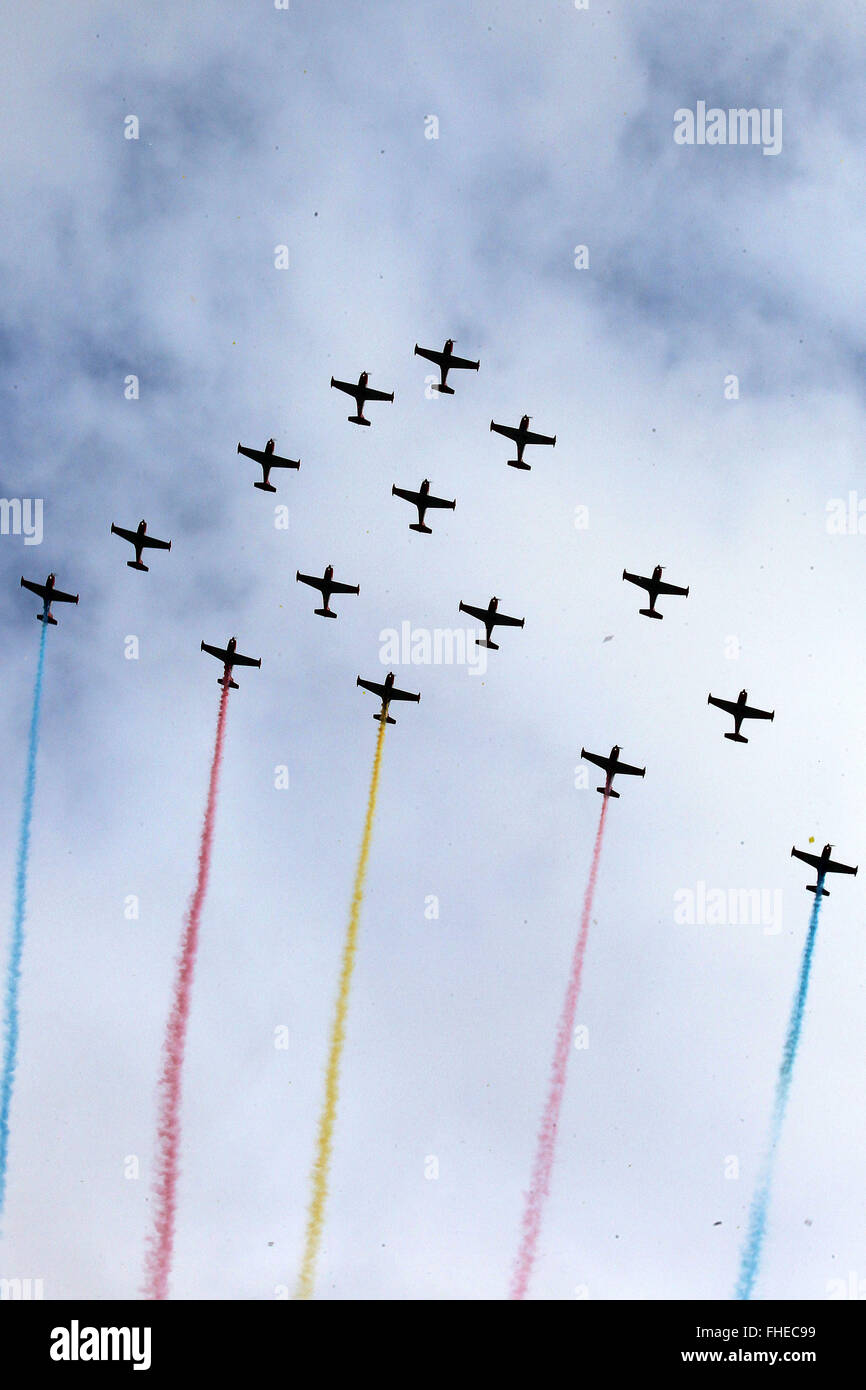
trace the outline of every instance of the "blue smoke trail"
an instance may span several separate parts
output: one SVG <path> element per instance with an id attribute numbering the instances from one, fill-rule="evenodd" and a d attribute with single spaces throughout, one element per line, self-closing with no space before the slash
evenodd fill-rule
<path id="1" fill-rule="evenodd" d="M 19 1029 L 18 998 L 24 937 L 27 879 L 32 815 L 35 789 L 36 764 L 46 636 L 48 624 L 43 620 L 41 633 L 29 733 L 25 783 L 22 805 L 16 868 L 13 921 L 5 994 L 2 1075 L 0 1082 L 0 1218 L 3 1213 L 5 1201 L 9 1137 L 9 1117 L 16 1066 Z"/>
<path id="2" fill-rule="evenodd" d="M 751 1208 L 748 1233 L 742 1257 L 735 1297 L 747 1301 L 751 1296 L 757 1274 L 765 1234 L 775 1155 L 782 1129 L 795 1059 L 799 1044 L 819 916 L 824 878 L 822 874 L 817 881 L 817 889 L 802 957 L 798 982 L 788 1026 L 775 1093 L 768 1149 L 763 1162 Z"/>

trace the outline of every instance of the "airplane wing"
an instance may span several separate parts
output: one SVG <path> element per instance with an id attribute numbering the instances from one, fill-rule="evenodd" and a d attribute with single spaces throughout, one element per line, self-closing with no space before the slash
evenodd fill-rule
<path id="1" fill-rule="evenodd" d="M 381 698 L 384 698 L 386 693 L 384 685 L 357 677 L 356 685 L 362 687 Z"/>
<path id="2" fill-rule="evenodd" d="M 488 609 L 483 609 L 461 602 L 459 606 L 460 610 L 476 618 L 480 621 L 485 624 L 491 615 Z"/>
<path id="3" fill-rule="evenodd" d="M 394 392 L 390 393 L 366 387 L 363 392 L 365 400 L 394 402 Z"/>
<path id="4" fill-rule="evenodd" d="M 708 695 L 708 704 L 718 707 L 734 716 L 738 713 L 739 708 L 736 702 L 726 700 Z"/>
<path id="5" fill-rule="evenodd" d="M 408 501 L 417 506 L 422 500 L 420 493 L 413 492 L 410 490 L 400 488 L 395 485 L 392 488 L 392 495 L 396 495 L 401 498 Z"/>
<path id="6" fill-rule="evenodd" d="M 646 768 L 640 768 L 623 763 L 617 760 L 612 770 L 617 775 L 634 775 L 644 777 Z"/>
<path id="7" fill-rule="evenodd" d="M 360 590 L 360 586 L 354 586 L 347 583 L 331 580 L 329 586 L 332 592 L 338 594 L 359 594 Z"/>
<path id="8" fill-rule="evenodd" d="M 490 426 L 490 430 L 506 437 L 516 442 L 520 436 L 520 431 L 516 428 L 498 424 L 491 420 Z"/>
<path id="9" fill-rule="evenodd" d="M 163 541 L 145 534 L 140 537 L 136 537 L 136 543 L 140 542 L 144 548 L 171 549 L 171 541 Z"/>
<path id="10" fill-rule="evenodd" d="M 350 395 L 354 396 L 358 392 L 359 388 L 357 383 L 349 383 L 338 380 L 332 377 L 330 384 L 332 388 L 338 389 Z"/>
<path id="11" fill-rule="evenodd" d="M 139 539 L 137 533 L 117 526 L 112 522 L 111 532 L 121 537 L 132 544 L 136 544 Z"/>
<path id="12" fill-rule="evenodd" d="M 773 720 L 774 716 L 774 711 L 770 712 L 753 707 L 745 706 L 742 712 L 744 718 Z"/>
<path id="13" fill-rule="evenodd" d="M 493 625 L 498 626 L 498 625 L 523 627 L 525 620 L 515 618 L 495 611 L 491 614 L 488 614 L 488 618 L 492 619 Z"/>
<path id="14" fill-rule="evenodd" d="M 480 361 L 474 361 L 458 357 L 452 355 L 448 360 L 449 369 L 464 369 L 479 370 L 480 365 Z"/>
<path id="15" fill-rule="evenodd" d="M 608 772 L 610 764 L 610 759 L 602 755 L 597 755 L 581 749 L 581 757 Z"/>
<path id="16" fill-rule="evenodd" d="M 391 699 L 420 702 L 420 693 L 416 694 L 401 690 L 394 687 L 391 691 Z"/>
<path id="17" fill-rule="evenodd" d="M 20 585 L 34 593 L 44 600 L 47 595 L 47 586 L 34 581 L 28 581 L 22 575 Z"/>
<path id="18" fill-rule="evenodd" d="M 414 354 L 433 362 L 440 367 L 445 363 L 445 354 L 440 351 L 421 348 L 416 344 L 414 350 Z M 452 359 L 449 365 L 455 365 L 454 359 Z"/>
<path id="19" fill-rule="evenodd" d="M 853 867 L 831 860 L 826 865 L 826 871 L 850 874 L 856 875 L 857 871 L 857 866 Z"/>
<path id="20" fill-rule="evenodd" d="M 264 451 L 249 448 L 238 443 L 238 453 L 245 455 L 262 465 L 274 468 L 290 468 L 299 469 L 301 460 L 293 460 L 273 454 L 268 456 Z"/>
<path id="21" fill-rule="evenodd" d="M 326 581 L 320 577 L 306 575 L 296 571 L 296 581 L 302 582 L 323 592 L 326 586 Z M 336 586 L 332 585 L 330 587 L 336 590 Z"/>
<path id="22" fill-rule="evenodd" d="M 650 579 L 630 573 L 625 570 L 623 572 L 623 579 L 649 591 L 653 585 Z"/>
<path id="23" fill-rule="evenodd" d="M 451 501 L 428 495 L 425 500 L 427 508 L 437 509 L 456 509 L 456 500 Z"/>
<path id="24" fill-rule="evenodd" d="M 689 591 L 688 587 L 683 588 L 663 581 L 658 581 L 658 594 L 662 594 L 688 596 Z"/>
<path id="25" fill-rule="evenodd" d="M 821 857 L 792 848 L 791 853 L 792 857 L 796 857 L 816 869 L 820 868 L 822 862 Z"/>
<path id="26" fill-rule="evenodd" d="M 256 659 L 241 655 L 235 652 L 231 659 L 233 665 L 239 665 L 255 667 L 261 667 L 261 659 Z"/>
<path id="27" fill-rule="evenodd" d="M 208 653 L 221 660 L 225 664 L 228 660 L 229 654 L 227 650 L 213 646 L 202 641 L 200 649 Z"/>
<path id="28" fill-rule="evenodd" d="M 538 433 L 528 432 L 524 436 L 527 444 L 542 445 L 549 445 L 554 446 L 556 443 L 556 436 L 546 436 Z"/>

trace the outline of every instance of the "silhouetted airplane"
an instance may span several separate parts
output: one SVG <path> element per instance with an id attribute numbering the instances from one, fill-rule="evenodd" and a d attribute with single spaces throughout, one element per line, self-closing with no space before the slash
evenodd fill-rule
<path id="1" fill-rule="evenodd" d="M 225 669 L 223 677 L 217 679 L 217 683 L 224 686 L 228 683 L 229 688 L 238 689 L 238 685 L 231 677 L 232 668 L 236 665 L 255 667 L 261 668 L 261 659 L 255 659 L 239 654 L 236 649 L 237 641 L 236 637 L 231 637 L 225 650 L 212 646 L 202 641 L 200 649 L 222 661 Z"/>
<path id="2" fill-rule="evenodd" d="M 332 388 L 338 389 L 355 398 L 357 415 L 347 417 L 350 422 L 362 425 L 368 426 L 372 423 L 364 416 L 364 406 L 367 400 L 394 402 L 394 394 L 373 389 L 368 386 L 369 373 L 364 371 L 360 375 L 357 383 L 349 383 L 337 380 L 332 376 L 330 384 Z"/>
<path id="3" fill-rule="evenodd" d="M 57 625 L 57 621 L 51 613 L 51 605 L 55 602 L 66 602 L 78 604 L 79 596 L 66 593 L 55 588 L 55 573 L 49 573 L 44 585 L 21 578 L 20 585 L 41 597 L 44 603 L 43 612 L 36 614 L 37 619 L 51 625 Z"/>
<path id="4" fill-rule="evenodd" d="M 517 619 L 498 612 L 498 598 L 494 596 L 491 599 L 487 609 L 482 609 L 460 602 L 459 610 L 467 613 L 476 618 L 484 624 L 486 632 L 486 639 L 476 639 L 477 645 L 495 650 L 499 649 L 498 645 L 491 640 L 491 633 L 493 628 L 498 625 L 523 627 L 526 619 Z"/>
<path id="5" fill-rule="evenodd" d="M 356 685 L 376 694 L 382 701 L 381 711 L 373 715 L 374 719 L 380 722 L 384 721 L 390 724 L 395 724 L 396 720 L 388 714 L 389 705 L 392 700 L 399 700 L 420 702 L 420 693 L 414 694 L 399 689 L 394 686 L 395 677 L 393 672 L 389 672 L 384 683 L 380 684 L 357 677 Z"/>
<path id="6" fill-rule="evenodd" d="M 253 482 L 254 487 L 260 490 L 271 492 L 276 492 L 276 488 L 269 480 L 270 473 L 273 468 L 284 468 L 299 469 L 301 460 L 293 460 L 275 455 L 274 451 L 275 445 L 274 439 L 269 439 L 263 451 L 238 444 L 237 449 L 238 453 L 250 458 L 260 464 L 263 474 L 262 481 Z"/>
<path id="7" fill-rule="evenodd" d="M 333 566 L 328 564 L 321 578 L 302 574 L 299 570 L 296 574 L 296 580 L 318 589 L 322 594 L 323 607 L 313 610 L 317 615 L 334 618 L 339 616 L 331 610 L 329 604 L 331 595 L 335 593 L 344 594 L 359 594 L 359 587 L 333 580 Z"/>
<path id="8" fill-rule="evenodd" d="M 624 569 L 622 579 L 645 589 L 650 597 L 650 608 L 638 610 L 642 615 L 662 620 L 663 615 L 655 610 L 656 599 L 661 595 L 673 595 L 688 596 L 689 588 L 682 588 L 666 582 L 661 579 L 663 567 L 658 564 L 653 571 L 652 577 L 648 578 L 632 574 Z"/>
<path id="9" fill-rule="evenodd" d="M 620 745 L 614 745 L 608 756 L 593 754 L 581 748 L 581 757 L 602 768 L 606 772 L 605 785 L 595 789 L 606 797 L 620 798 L 620 793 L 612 789 L 613 778 L 617 775 L 632 775 L 644 777 L 645 769 L 625 764 L 619 761 Z"/>
<path id="10" fill-rule="evenodd" d="M 409 523 L 409 529 L 426 534 L 432 534 L 431 528 L 424 524 L 424 516 L 428 508 L 435 508 L 456 509 L 456 500 L 450 501 L 430 495 L 429 491 L 430 485 L 429 480 L 424 479 L 418 492 L 414 492 L 392 485 L 392 494 L 412 503 L 418 509 L 418 523 Z"/>
<path id="11" fill-rule="evenodd" d="M 817 894 L 820 884 L 822 896 L 829 896 L 829 892 L 822 885 L 822 881 L 826 874 L 835 872 L 856 875 L 858 866 L 852 867 L 831 860 L 832 844 L 827 843 L 819 856 L 798 850 L 792 846 L 791 857 L 797 857 L 817 870 L 817 881 L 815 885 L 807 885 L 807 890 Z"/>
<path id="12" fill-rule="evenodd" d="M 128 567 L 144 572 L 148 572 L 149 567 L 141 562 L 141 553 L 144 548 L 171 549 L 171 541 L 162 541 L 147 535 L 146 520 L 141 520 L 135 532 L 111 524 L 111 533 L 119 536 L 133 545 L 135 549 L 135 560 L 126 562 Z"/>
<path id="13" fill-rule="evenodd" d="M 724 710 L 733 716 L 735 723 L 734 732 L 725 732 L 724 737 L 729 740 L 743 743 L 747 743 L 748 739 L 740 733 L 740 726 L 744 719 L 756 719 L 773 720 L 775 711 L 771 712 L 747 706 L 747 691 L 743 688 L 735 702 L 708 695 L 708 703 Z"/>
<path id="14" fill-rule="evenodd" d="M 529 471 L 531 466 L 523 461 L 524 450 L 527 444 L 556 446 L 556 436 L 551 437 L 532 432 L 528 428 L 531 417 L 524 414 L 517 428 L 498 424 L 491 420 L 490 430 L 498 433 L 514 441 L 517 445 L 517 459 L 507 461 L 509 466 Z"/>
<path id="15" fill-rule="evenodd" d="M 440 370 L 440 383 L 432 385 L 431 389 L 444 394 L 454 394 L 454 390 L 446 384 L 449 371 L 456 369 L 468 369 L 479 371 L 480 362 L 454 356 L 453 352 L 454 340 L 448 338 L 441 353 L 435 350 L 420 348 L 416 342 L 414 353 L 436 364 Z"/>

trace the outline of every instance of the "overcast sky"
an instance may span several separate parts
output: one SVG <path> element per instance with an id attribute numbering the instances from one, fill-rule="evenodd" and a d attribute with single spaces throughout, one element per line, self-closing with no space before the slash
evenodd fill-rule
<path id="1" fill-rule="evenodd" d="M 173 1297 L 272 1299 L 296 1280 L 334 994 L 377 726 L 356 675 L 381 679 L 386 629 L 468 629 L 460 600 L 524 617 L 480 675 L 446 664 L 395 666 L 399 683 L 423 694 L 389 729 L 349 1026 L 318 1296 L 336 1298 L 499 1298 L 506 1295 L 601 798 L 578 770 L 581 745 L 647 766 L 611 806 L 578 1015 L 590 1047 L 572 1054 L 555 1171 L 530 1294 L 545 1299 L 731 1296 L 809 912 L 808 871 L 789 850 L 831 840 L 844 861 L 865 862 L 862 594 L 866 535 L 827 533 L 827 503 L 865 493 L 862 231 L 865 43 L 854 4 L 688 0 L 636 4 L 376 2 L 131 3 L 20 6 L 0 55 L 3 497 L 44 498 L 43 544 L 0 537 L 2 864 L 10 900 L 38 628 L 21 573 L 81 593 L 49 632 L 1 1275 L 44 1279 L 45 1297 L 135 1298 L 141 1289 L 161 1048 L 181 923 L 193 880 L 219 691 L 201 639 L 262 657 L 230 699 L 222 789 L 188 1039 Z M 866 1280 L 862 1167 L 866 875 L 831 883 L 821 920 L 804 1031 L 776 1173 L 759 1296 L 824 1298 L 850 1272 Z M 783 147 L 676 145 L 674 111 L 697 105 L 782 109 Z M 706 889 L 763 889 L 779 908 L 771 924 L 678 924 L 674 895 Z M 482 369 L 455 377 L 456 396 L 430 400 L 414 343 L 439 348 L 447 336 Z M 777 715 L 736 746 L 707 697 L 741 690 Z M 691 596 L 660 602 L 663 623 L 647 623 L 622 568 L 646 574 L 659 562 Z M 516 424 L 523 412 L 558 442 L 517 473 L 490 419 Z M 326 566 L 362 589 L 324 623 L 294 573 Z M 268 439 L 303 464 L 263 494 L 235 447 Z M 369 406 L 370 430 L 346 423 L 353 403 L 328 387 L 365 369 L 396 403 Z M 110 527 L 140 520 L 174 547 L 136 574 Z M 389 490 L 429 480 L 457 509 L 431 515 L 432 536 L 409 532 L 413 512 Z"/>

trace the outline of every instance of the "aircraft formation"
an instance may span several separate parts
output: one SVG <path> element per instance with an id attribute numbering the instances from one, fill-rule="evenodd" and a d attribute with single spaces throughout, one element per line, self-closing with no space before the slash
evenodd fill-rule
<path id="1" fill-rule="evenodd" d="M 623 569 L 622 579 L 646 592 L 649 606 L 638 609 L 641 616 L 661 621 L 665 615 L 656 608 L 659 597 L 688 597 L 690 588 L 663 580 L 663 565 L 656 565 L 648 577 Z M 437 365 L 441 377 L 430 388 L 442 395 L 454 395 L 454 387 L 448 384 L 449 372 L 480 370 L 480 361 L 454 355 L 454 339 L 448 338 L 441 350 L 414 345 L 414 354 Z M 429 480 L 424 478 L 417 491 L 394 484 L 391 493 L 417 510 L 417 521 L 408 523 L 411 530 L 428 536 L 433 532 L 425 520 L 429 510 L 455 510 L 456 501 L 431 494 Z M 485 636 L 476 638 L 477 646 L 496 651 L 500 649 L 492 634 L 497 627 L 523 628 L 525 620 L 500 611 L 499 598 L 493 595 L 485 608 L 460 601 L 459 609 L 482 624 Z M 507 466 L 529 472 L 524 456 L 527 446 L 556 446 L 556 436 L 534 432 L 529 428 L 531 417 L 525 413 L 516 427 L 490 420 L 490 430 L 511 440 L 516 446 L 516 458 L 507 460 Z M 261 449 L 238 443 L 237 452 L 259 465 L 263 475 L 252 484 L 258 490 L 274 493 L 278 490 L 271 480 L 272 470 L 298 470 L 302 461 L 278 455 L 273 437 Z M 334 620 L 339 615 L 330 607 L 333 595 L 359 595 L 360 585 L 334 579 L 334 567 L 328 563 L 321 577 L 297 572 L 295 580 L 319 591 L 322 606 L 312 609 L 316 615 Z M 351 424 L 371 426 L 363 411 L 368 402 L 394 403 L 395 393 L 371 387 L 366 369 L 354 383 L 331 377 L 330 386 L 354 398 L 356 413 L 347 417 Z M 740 732 L 744 720 L 773 720 L 775 712 L 748 705 L 748 692 L 742 689 L 735 701 L 709 694 L 707 702 L 732 716 L 735 727 L 723 734 L 728 741 L 745 744 L 749 739 Z M 613 786 L 615 776 L 645 776 L 645 769 L 619 761 L 620 745 L 614 744 L 607 756 L 581 749 L 581 757 L 602 769 L 606 780 L 596 789 L 607 798 L 620 798 Z M 129 568 L 147 573 L 150 567 L 141 560 L 145 549 L 171 550 L 171 542 L 148 535 L 146 520 L 141 520 L 134 531 L 111 523 L 110 531 L 133 546 L 136 559 L 126 561 Z M 392 701 L 420 701 L 420 695 L 397 688 L 393 671 L 381 683 L 357 677 L 356 685 L 378 696 L 382 706 L 374 718 L 392 724 L 396 722 L 389 712 Z M 201 649 L 222 662 L 225 670 L 217 683 L 238 689 L 232 670 L 237 666 L 261 668 L 261 659 L 241 655 L 234 635 L 224 648 L 201 642 Z M 51 611 L 53 603 L 78 603 L 79 596 L 58 590 L 53 572 L 43 584 L 21 577 L 21 585 L 43 599 L 43 612 L 35 614 L 39 620 L 56 626 L 57 620 Z M 815 867 L 819 882 L 825 874 L 835 872 L 856 873 L 858 869 L 832 861 L 829 845 L 819 857 L 793 849 L 792 854 Z"/>

